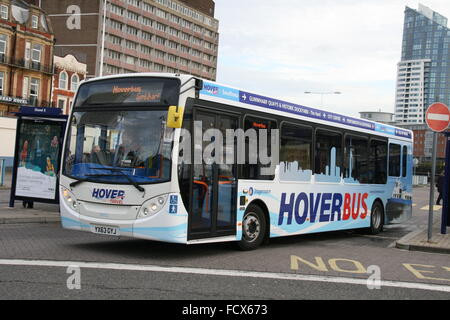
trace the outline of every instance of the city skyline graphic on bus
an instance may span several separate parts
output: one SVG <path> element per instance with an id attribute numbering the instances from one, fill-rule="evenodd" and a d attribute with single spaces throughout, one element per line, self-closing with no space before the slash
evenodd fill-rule
<path id="1" fill-rule="evenodd" d="M 330 164 L 325 167 L 325 173 L 319 174 L 313 174 L 312 170 L 309 169 L 303 170 L 297 161 L 291 162 L 280 162 L 280 167 L 279 171 L 280 181 L 287 181 L 310 182 L 314 182 L 313 178 L 314 176 L 315 182 L 332 183 L 340 183 L 342 180 L 341 172 L 341 168 L 337 164 L 336 148 L 334 147 L 330 149 Z M 349 183 L 355 183 L 359 184 L 359 181 L 352 178 L 344 179 L 344 182 Z"/>

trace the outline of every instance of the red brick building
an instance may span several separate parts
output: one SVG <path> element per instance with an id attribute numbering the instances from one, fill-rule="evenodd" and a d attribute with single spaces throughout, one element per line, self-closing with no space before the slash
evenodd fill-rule
<path id="1" fill-rule="evenodd" d="M 401 127 L 408 129 L 413 131 L 414 135 L 414 157 L 422 161 L 427 161 L 431 160 L 432 156 L 433 138 L 433 133 L 426 124 L 412 124 L 408 125 L 401 125 Z M 447 140 L 444 134 L 440 133 L 438 134 L 437 155 L 437 159 L 444 159 L 445 157 Z"/>
<path id="2" fill-rule="evenodd" d="M 74 98 L 75 93 L 81 81 L 86 80 L 87 70 L 87 64 L 78 61 L 77 58 L 70 54 L 63 57 L 54 56 L 54 60 L 55 74 L 53 80 L 52 105 L 62 109 L 64 114 L 68 114 Z"/>
<path id="3" fill-rule="evenodd" d="M 23 105 L 36 106 L 49 106 L 53 73 L 53 58 L 54 36 L 50 22 L 45 13 L 39 7 L 19 1 L 0 0 L 0 116 L 9 116 L 13 112 L 18 111 L 19 106 Z"/>

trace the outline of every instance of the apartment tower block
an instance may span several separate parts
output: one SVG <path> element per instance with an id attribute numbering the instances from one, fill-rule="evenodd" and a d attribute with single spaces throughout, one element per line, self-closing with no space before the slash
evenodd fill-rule
<path id="1" fill-rule="evenodd" d="M 50 0 L 39 0 L 41 7 L 46 11 L 52 22 L 56 40 L 55 50 L 62 56 L 69 54 L 87 61 L 87 77 L 114 74 L 141 72 L 156 72 L 185 73 L 212 80 L 216 79 L 217 58 L 219 37 L 218 30 L 218 22 L 214 17 L 215 3 L 211 0 Z"/>
<path id="2" fill-rule="evenodd" d="M 422 124 L 425 120 L 426 109 L 435 102 L 440 102 L 450 105 L 450 30 L 447 26 L 447 18 L 420 4 L 418 10 L 406 7 L 404 25 L 401 61 L 398 65 L 398 71 L 396 97 L 395 120 L 398 124 Z"/>

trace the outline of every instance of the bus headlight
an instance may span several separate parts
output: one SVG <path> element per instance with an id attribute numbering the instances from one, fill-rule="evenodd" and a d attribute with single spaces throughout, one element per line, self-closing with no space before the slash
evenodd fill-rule
<path id="1" fill-rule="evenodd" d="M 67 189 L 62 187 L 62 195 L 64 200 L 69 207 L 74 210 L 78 212 L 78 207 L 79 207 L 78 203 L 76 199 L 71 192 Z"/>
<path id="2" fill-rule="evenodd" d="M 141 219 L 150 217 L 156 214 L 165 206 L 167 199 L 167 195 L 164 195 L 151 199 L 144 203 L 139 212 L 137 219 Z"/>

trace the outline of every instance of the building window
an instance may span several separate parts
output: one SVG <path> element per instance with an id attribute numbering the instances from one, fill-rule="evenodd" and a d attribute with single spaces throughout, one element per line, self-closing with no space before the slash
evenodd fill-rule
<path id="1" fill-rule="evenodd" d="M 36 106 L 38 105 L 39 91 L 40 84 L 40 80 L 36 78 L 32 78 L 31 81 L 30 92 L 29 97 L 30 95 L 30 103 L 32 106 Z"/>
<path id="2" fill-rule="evenodd" d="M 60 89 L 66 89 L 68 88 L 67 84 L 68 80 L 68 76 L 66 72 L 64 71 L 62 71 L 59 76 L 59 85 L 58 85 Z"/>
<path id="3" fill-rule="evenodd" d="M 32 68 L 35 69 L 40 69 L 41 58 L 42 46 L 38 44 L 34 44 L 32 48 Z"/>
<path id="4" fill-rule="evenodd" d="M 66 99 L 62 98 L 59 98 L 58 96 L 58 108 L 59 108 L 64 111 L 65 111 L 66 103 Z"/>
<path id="5" fill-rule="evenodd" d="M 0 18 L 6 20 L 8 20 L 9 16 L 9 7 L 5 5 L 1 5 L 0 8 Z"/>
<path id="6" fill-rule="evenodd" d="M 0 34 L 0 62 L 5 62 L 5 60 L 7 49 L 7 44 L 8 38 L 6 35 Z"/>
<path id="7" fill-rule="evenodd" d="M 79 82 L 79 78 L 77 74 L 73 74 L 75 75 L 72 75 L 71 80 L 71 91 L 76 91 L 78 88 Z"/>
<path id="8" fill-rule="evenodd" d="M 38 16 L 34 15 L 32 15 L 31 26 L 32 28 L 37 29 L 38 29 L 38 23 L 39 19 Z"/>
<path id="9" fill-rule="evenodd" d="M 0 72 L 0 95 L 3 95 L 4 89 L 4 80 L 5 74 L 4 72 Z"/>

